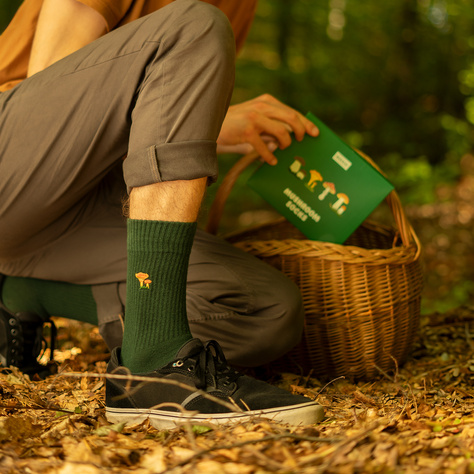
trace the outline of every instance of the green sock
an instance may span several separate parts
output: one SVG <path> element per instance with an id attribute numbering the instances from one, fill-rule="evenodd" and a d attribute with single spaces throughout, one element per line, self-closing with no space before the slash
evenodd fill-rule
<path id="1" fill-rule="evenodd" d="M 12 312 L 18 312 L 22 311 L 35 313 L 45 320 L 51 316 L 55 316 L 82 321 L 98 325 L 96 304 L 92 294 L 92 289 L 90 285 L 80 285 L 68 283 L 30 278 L 5 276 L 1 291 L 1 299 L 4 305 Z"/>
<path id="2" fill-rule="evenodd" d="M 128 263 L 127 282 L 127 296 L 121 357 L 123 364 L 133 373 L 145 373 L 159 368 L 174 358 L 179 348 L 192 337 L 189 328 L 186 310 L 186 286 L 189 258 L 197 225 L 196 223 L 141 220 L 128 219 L 127 236 Z"/>

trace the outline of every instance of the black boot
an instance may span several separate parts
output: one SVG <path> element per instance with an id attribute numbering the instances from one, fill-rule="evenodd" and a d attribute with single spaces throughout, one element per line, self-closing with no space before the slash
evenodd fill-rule
<path id="1" fill-rule="evenodd" d="M 37 358 L 41 354 L 45 341 L 43 335 L 43 326 L 45 322 L 41 317 L 34 313 L 28 312 L 13 313 L 6 308 L 0 299 L 0 362 L 3 367 L 7 368 L 11 366 L 17 367 L 24 373 L 31 375 L 38 374 L 42 379 L 52 373 L 51 367 L 45 366 L 38 363 Z M 51 352 L 50 361 L 53 357 L 56 335 L 56 327 L 52 321 L 45 321 L 51 325 Z M 0 275 L 0 296 L 2 284 L 3 275 Z"/>

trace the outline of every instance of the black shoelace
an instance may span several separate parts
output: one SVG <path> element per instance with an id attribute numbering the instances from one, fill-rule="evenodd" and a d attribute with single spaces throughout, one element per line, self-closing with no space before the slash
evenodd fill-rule
<path id="1" fill-rule="evenodd" d="M 219 344 L 216 341 L 212 340 L 205 343 L 203 349 L 199 354 L 197 358 L 197 365 L 195 368 L 195 374 L 199 381 L 196 388 L 203 389 L 208 386 L 212 386 L 216 387 L 221 386 L 228 387 L 242 375 L 240 373 L 228 365 L 223 352 Z"/>

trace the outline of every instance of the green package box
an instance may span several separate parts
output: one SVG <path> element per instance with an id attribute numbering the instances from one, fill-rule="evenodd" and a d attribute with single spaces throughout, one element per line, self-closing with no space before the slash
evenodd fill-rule
<path id="1" fill-rule="evenodd" d="M 265 163 L 252 175 L 247 184 L 259 194 L 310 239 L 342 244 L 393 189 L 391 183 L 324 124 L 310 113 L 306 116 L 317 125 L 320 132 L 318 137 L 307 136 L 300 142 L 295 140 L 286 150 L 276 150 L 275 155 L 278 159 L 278 164 L 274 166 Z"/>

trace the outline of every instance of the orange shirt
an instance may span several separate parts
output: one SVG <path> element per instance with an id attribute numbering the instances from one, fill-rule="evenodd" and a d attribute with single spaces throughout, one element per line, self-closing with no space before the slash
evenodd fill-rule
<path id="1" fill-rule="evenodd" d="M 13 19 L 0 38 L 0 91 L 4 91 L 9 89 L 26 78 L 30 53 L 37 21 L 43 0 L 24 0 Z M 80 2 L 93 8 L 104 17 L 109 31 L 155 11 L 174 0 L 79 0 Z M 226 14 L 231 22 L 235 37 L 237 50 L 242 46 L 252 22 L 258 0 L 201 0 L 216 6 Z"/>

